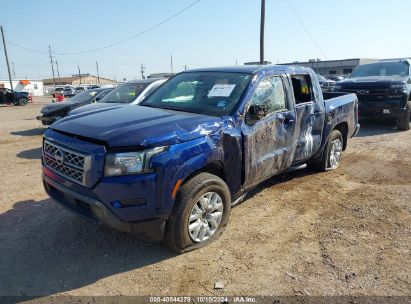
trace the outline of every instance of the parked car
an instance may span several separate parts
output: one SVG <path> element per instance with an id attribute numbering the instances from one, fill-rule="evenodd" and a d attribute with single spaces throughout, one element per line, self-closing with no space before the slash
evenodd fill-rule
<path id="1" fill-rule="evenodd" d="M 84 106 L 70 112 L 70 115 L 72 115 L 84 112 L 91 110 L 95 110 L 107 107 L 113 106 L 113 104 L 137 104 L 141 102 L 144 98 L 150 94 L 168 79 L 165 78 L 157 79 L 153 79 L 135 80 L 122 84 L 113 90 L 103 98 L 98 101 L 98 104 L 92 104 Z"/>
<path id="2" fill-rule="evenodd" d="M 227 225 L 231 206 L 237 204 L 249 190 L 268 178 L 286 171 L 304 168 L 307 164 L 326 171 L 338 168 L 349 138 L 359 131 L 356 94 L 326 93 L 331 99 L 325 100 L 315 73 L 310 68 L 279 66 L 240 66 L 242 67 L 198 69 L 177 74 L 144 99 L 139 105 L 116 105 L 109 108 L 69 116 L 54 123 L 44 134 L 42 165 L 44 186 L 49 196 L 71 210 L 94 221 L 153 240 L 164 240 L 174 251 L 183 252 L 204 246 L 218 237 Z"/>
<path id="3" fill-rule="evenodd" d="M 63 92 L 63 96 L 66 97 L 73 97 L 75 94 L 75 89 L 71 87 L 65 87 Z"/>
<path id="4" fill-rule="evenodd" d="M 401 130 L 409 130 L 409 125 L 411 113 L 411 61 L 407 59 L 383 61 L 358 66 L 348 79 L 338 82 L 334 87 L 334 92 L 352 92 L 357 94 L 359 101 L 359 113 L 361 117 L 395 119 L 397 128 Z"/>
<path id="5" fill-rule="evenodd" d="M 111 89 L 92 89 L 79 94 L 65 101 L 57 103 L 52 103 L 45 106 L 41 109 L 41 115 L 37 116 L 36 119 L 41 121 L 43 125 L 50 125 L 56 121 L 68 115 L 70 111 L 76 108 L 99 100 L 111 91 Z"/>
<path id="6" fill-rule="evenodd" d="M 12 104 L 16 106 L 22 106 L 26 105 L 31 98 L 30 94 L 26 92 L 18 92 L 5 88 L 0 88 L 0 104 Z"/>
<path id="7" fill-rule="evenodd" d="M 329 76 L 327 77 L 328 79 L 333 81 L 336 82 L 340 81 L 348 77 L 349 76 L 340 75 L 338 76 Z"/>
<path id="8" fill-rule="evenodd" d="M 62 87 L 56 87 L 51 93 L 52 97 L 56 97 L 56 93 L 58 93 L 62 95 L 64 95 L 64 89 L 66 88 Z"/>
<path id="9" fill-rule="evenodd" d="M 335 85 L 335 81 L 333 80 L 328 79 L 323 76 L 319 74 L 317 74 L 317 77 L 320 84 L 321 88 L 323 92 L 328 92 L 332 91 L 333 86 Z"/>
<path id="10" fill-rule="evenodd" d="M 74 94 L 76 95 L 85 91 L 89 88 L 86 87 L 80 86 L 79 87 L 75 87 L 75 89 Z"/>

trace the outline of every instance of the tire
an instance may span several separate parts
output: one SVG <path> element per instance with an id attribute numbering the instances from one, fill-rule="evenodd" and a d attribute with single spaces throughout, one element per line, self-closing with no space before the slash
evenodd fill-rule
<path id="1" fill-rule="evenodd" d="M 328 171 L 337 169 L 340 164 L 342 156 L 342 150 L 344 145 L 342 133 L 338 130 L 333 130 L 330 134 L 320 161 L 311 165 L 315 168 L 321 171 Z M 338 159 L 333 160 L 333 157 Z M 337 152 L 337 154 L 334 153 Z"/>
<path id="2" fill-rule="evenodd" d="M 403 130 L 405 131 L 410 129 L 411 108 L 411 101 L 408 101 L 405 112 L 402 117 L 401 117 L 397 119 L 397 127 L 399 130 Z"/>
<path id="3" fill-rule="evenodd" d="M 218 238 L 223 232 L 228 221 L 231 207 L 231 197 L 230 192 L 225 182 L 220 178 L 214 175 L 207 173 L 200 173 L 189 180 L 182 185 L 177 195 L 173 211 L 167 223 L 164 242 L 175 252 L 180 253 L 190 251 L 205 246 Z M 189 225 L 194 228 L 190 229 Z"/>
<path id="4" fill-rule="evenodd" d="M 25 98 L 19 98 L 17 102 L 17 105 L 22 106 L 26 105 L 28 102 L 29 101 Z"/>

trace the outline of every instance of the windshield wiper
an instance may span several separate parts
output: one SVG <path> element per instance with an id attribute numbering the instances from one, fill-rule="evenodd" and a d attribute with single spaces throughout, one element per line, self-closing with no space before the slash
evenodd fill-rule
<path id="1" fill-rule="evenodd" d="M 175 111 L 188 112 L 182 109 L 175 108 L 169 107 L 161 107 L 160 109 L 170 110 Z"/>
<path id="2" fill-rule="evenodd" d="M 192 110 L 175 108 L 171 107 L 167 107 L 161 106 L 161 107 L 153 105 L 145 104 L 140 104 L 138 105 L 152 108 L 168 110 L 175 111 L 183 112 L 188 113 L 201 114 L 200 112 Z"/>

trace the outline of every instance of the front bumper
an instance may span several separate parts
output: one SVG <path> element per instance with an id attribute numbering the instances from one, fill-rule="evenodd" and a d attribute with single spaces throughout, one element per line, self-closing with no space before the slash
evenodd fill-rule
<path id="1" fill-rule="evenodd" d="M 359 97 L 359 117 L 378 118 L 398 118 L 403 116 L 406 109 L 405 108 L 404 104 L 406 104 L 405 97 L 398 96 L 398 99 L 390 99 L 386 98 L 385 100 L 363 101 Z"/>
<path id="2" fill-rule="evenodd" d="M 56 121 L 58 119 L 54 117 L 45 116 L 41 115 L 40 116 L 36 116 L 36 119 L 40 121 L 45 125 L 50 125 Z"/>
<path id="3" fill-rule="evenodd" d="M 165 227 L 165 220 L 160 218 L 151 219 L 137 222 L 125 222 L 118 218 L 105 204 L 98 200 L 71 190 L 48 177 L 43 174 L 43 182 L 46 192 L 55 200 L 71 211 L 87 219 L 110 227 L 116 230 L 134 234 L 144 239 L 154 241 L 159 241 L 163 239 Z"/>
<path id="4" fill-rule="evenodd" d="M 352 137 L 358 136 L 356 135 L 359 133 L 360 129 L 360 125 L 361 124 L 357 123 L 353 134 Z"/>

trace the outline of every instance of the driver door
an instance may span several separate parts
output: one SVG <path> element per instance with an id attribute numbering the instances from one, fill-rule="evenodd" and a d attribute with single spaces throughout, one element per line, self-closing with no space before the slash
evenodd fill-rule
<path id="1" fill-rule="evenodd" d="M 294 139 L 296 115 L 293 104 L 290 98 L 290 92 L 287 92 L 284 85 L 285 78 L 280 76 L 272 76 L 264 79 L 258 84 L 251 99 L 249 109 L 245 115 L 245 119 L 242 125 L 242 131 L 244 143 L 244 168 L 245 172 L 244 187 L 249 187 L 285 170 L 291 165 L 294 154 Z M 259 110 L 259 115 L 252 113 Z"/>

